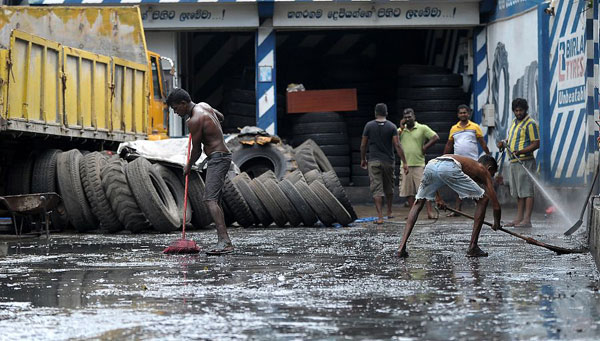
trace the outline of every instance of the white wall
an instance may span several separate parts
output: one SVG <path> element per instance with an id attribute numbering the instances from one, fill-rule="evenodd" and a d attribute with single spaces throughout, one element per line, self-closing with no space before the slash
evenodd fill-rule
<path id="1" fill-rule="evenodd" d="M 495 145 L 497 139 L 506 139 L 508 129 L 514 117 L 510 105 L 514 98 L 522 97 L 528 100 L 530 108 L 530 115 L 537 120 L 537 73 L 538 51 L 538 19 L 536 10 L 534 9 L 519 16 L 489 25 L 487 29 L 488 81 L 489 103 L 496 103 L 496 127 L 487 128 L 488 138 L 488 144 L 492 150 L 496 150 Z M 500 65 L 507 65 L 508 75 L 508 93 L 505 93 L 505 77 Z M 494 88 L 494 79 L 498 81 Z M 507 95 L 509 100 L 504 102 Z"/>

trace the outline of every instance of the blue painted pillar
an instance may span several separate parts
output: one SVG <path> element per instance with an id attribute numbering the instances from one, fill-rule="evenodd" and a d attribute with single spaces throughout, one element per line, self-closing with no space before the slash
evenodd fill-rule
<path id="1" fill-rule="evenodd" d="M 265 130 L 271 134 L 277 134 L 276 82 L 275 53 L 275 33 L 273 29 L 273 2 L 269 2 L 259 1 L 258 7 L 260 22 L 256 38 L 256 108 L 257 126 Z"/>

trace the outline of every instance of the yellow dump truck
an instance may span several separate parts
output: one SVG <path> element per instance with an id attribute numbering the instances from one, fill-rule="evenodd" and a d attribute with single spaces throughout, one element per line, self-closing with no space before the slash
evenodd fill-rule
<path id="1" fill-rule="evenodd" d="M 114 145 L 119 142 L 137 139 L 166 137 L 168 124 L 166 112 L 160 62 L 160 56 L 147 50 L 139 9 L 135 7 L 12 7 L 2 6 L 0 10 L 0 145 L 15 151 L 15 145 L 25 146 L 39 144 L 39 140 L 52 141 L 62 149 L 73 147 L 92 149 L 102 149 L 108 143 Z M 21 140 L 27 143 L 15 143 Z"/>

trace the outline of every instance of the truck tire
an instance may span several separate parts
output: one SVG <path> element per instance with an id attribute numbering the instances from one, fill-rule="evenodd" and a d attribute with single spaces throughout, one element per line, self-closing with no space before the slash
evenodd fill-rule
<path id="1" fill-rule="evenodd" d="M 264 180 L 264 186 L 270 195 L 272 196 L 276 203 L 281 209 L 286 217 L 288 221 L 291 226 L 296 227 L 302 223 L 302 219 L 297 211 L 291 203 L 288 198 L 280 188 L 275 181 L 271 179 Z"/>
<path id="2" fill-rule="evenodd" d="M 346 131 L 346 124 L 343 120 L 339 122 L 321 122 L 307 123 L 297 124 L 293 125 L 292 132 L 294 136 L 299 135 L 307 134 L 324 133 L 337 133 Z"/>
<path id="3" fill-rule="evenodd" d="M 262 183 L 256 179 L 254 179 L 248 183 L 250 187 L 264 206 L 277 225 L 280 227 L 284 227 L 287 223 L 287 219 L 283 211 L 278 205 L 275 200 L 268 191 Z"/>
<path id="4" fill-rule="evenodd" d="M 246 172 L 256 177 L 268 170 L 272 170 L 278 179 L 282 179 L 286 174 L 296 169 L 296 163 L 293 156 L 293 152 L 289 146 L 272 144 L 262 145 L 255 144 L 251 146 L 244 146 L 233 152 L 232 161 L 239 167 L 242 172 Z"/>
<path id="5" fill-rule="evenodd" d="M 100 227 L 112 232 L 117 232 L 125 228 L 120 222 L 118 217 L 112 209 L 111 205 L 103 189 L 101 177 L 101 172 L 107 163 L 107 158 L 98 152 L 93 152 L 83 156 L 80 160 L 80 168 L 82 184 L 92 212 L 100 223 Z"/>
<path id="6" fill-rule="evenodd" d="M 131 190 L 127 182 L 125 171 L 127 162 L 117 156 L 109 159 L 108 162 L 101 172 L 102 184 L 104 190 L 113 210 L 117 215 L 120 221 L 127 230 L 133 233 L 137 233 L 151 229 L 151 225 L 144 215 L 139 207 Z"/>
<path id="7" fill-rule="evenodd" d="M 185 181 L 182 182 L 178 176 L 170 169 L 160 164 L 153 164 L 152 167 L 159 173 L 161 177 L 164 181 L 176 202 L 179 219 L 180 226 L 182 226 L 183 220 L 184 203 Z M 190 223 L 193 215 L 191 205 L 188 198 L 188 203 L 186 206 L 186 226 Z M 188 190 L 188 195 L 189 197 L 189 188 Z"/>
<path id="8" fill-rule="evenodd" d="M 307 183 L 310 184 L 316 181 L 318 181 L 322 183 L 323 181 L 321 174 L 322 173 L 318 170 L 314 169 L 310 171 L 305 173 L 304 176 L 306 180 Z"/>
<path id="9" fill-rule="evenodd" d="M 57 174 L 57 157 L 62 151 L 58 149 L 49 149 L 39 155 L 36 159 L 33 167 L 31 189 L 31 193 L 41 193 L 54 192 L 58 193 Z M 51 221 L 54 229 L 61 231 L 68 227 L 68 219 L 64 205 L 64 202 L 61 201 L 56 208 L 51 214 Z"/>
<path id="10" fill-rule="evenodd" d="M 234 178 L 232 181 L 241 194 L 256 218 L 256 221 L 260 222 L 264 227 L 268 227 L 272 224 L 273 220 L 262 203 L 253 191 L 248 184 L 250 180 L 241 175 L 246 173 L 242 173 Z"/>
<path id="11" fill-rule="evenodd" d="M 349 140 L 348 135 L 344 130 L 344 132 L 328 133 L 318 133 L 310 134 L 294 135 L 293 140 L 295 147 L 300 145 L 309 139 L 314 141 L 318 145 L 323 145 L 327 144 L 334 145 L 347 145 Z"/>
<path id="12" fill-rule="evenodd" d="M 397 88 L 397 98 L 400 98 L 412 100 L 439 99 L 457 99 L 464 100 L 466 95 L 463 90 L 459 87 L 429 87 L 425 88 Z"/>
<path id="13" fill-rule="evenodd" d="M 326 226 L 332 226 L 335 222 L 335 218 L 329 210 L 329 209 L 317 195 L 312 191 L 307 183 L 300 181 L 294 184 L 295 187 L 316 214 L 319 220 Z"/>
<path id="14" fill-rule="evenodd" d="M 91 211 L 89 204 L 85 195 L 81 179 L 79 163 L 82 157 L 81 152 L 75 148 L 69 151 L 61 153 L 57 156 L 57 170 L 59 190 L 61 196 L 64 202 L 69 221 L 74 228 L 80 232 L 84 232 L 98 228 L 98 222 Z"/>
<path id="15" fill-rule="evenodd" d="M 151 223 L 155 230 L 162 232 L 170 232 L 180 227 L 180 221 L 176 203 L 166 184 L 157 171 L 153 168 L 151 163 L 143 157 L 140 157 L 127 165 L 126 170 L 126 174 L 127 180 L 138 205 L 144 214 Z"/>
<path id="16" fill-rule="evenodd" d="M 278 185 L 282 191 L 287 197 L 292 205 L 300 215 L 303 225 L 308 227 L 312 226 L 316 223 L 318 219 L 310 206 L 304 199 L 290 180 L 284 179 L 278 183 Z"/>
<path id="17" fill-rule="evenodd" d="M 7 194 L 12 195 L 28 194 L 31 193 L 32 176 L 35 159 L 35 153 L 30 153 L 27 157 L 18 159 L 8 168 L 5 189 Z"/>
<path id="18" fill-rule="evenodd" d="M 306 180 L 304 176 L 300 170 L 296 170 L 292 172 L 286 175 L 286 176 L 283 178 L 288 180 L 293 184 L 298 181 L 305 181 L 306 183 Z"/>
<path id="19" fill-rule="evenodd" d="M 327 188 L 336 198 L 344 207 L 351 217 L 353 221 L 357 219 L 357 216 L 347 195 L 340 181 L 335 173 L 330 171 L 321 174 L 324 183 Z"/>
<path id="20" fill-rule="evenodd" d="M 189 174 L 188 187 L 188 199 L 192 209 L 192 223 L 193 227 L 199 229 L 208 228 L 213 221 L 209 211 L 204 201 L 204 197 L 205 185 L 199 173 L 195 171 L 191 171 Z M 184 185 L 185 177 L 180 173 L 180 179 Z"/>
<path id="21" fill-rule="evenodd" d="M 316 169 L 322 172 L 333 170 L 333 167 L 329 161 L 327 157 L 315 142 L 311 140 L 308 140 L 299 146 L 294 150 L 296 160 L 298 167 L 302 172 L 304 174 L 311 170 Z"/>
<path id="22" fill-rule="evenodd" d="M 353 220 L 350 215 L 340 202 L 336 199 L 334 195 L 327 189 L 323 183 L 319 182 L 314 182 L 309 185 L 310 189 L 319 197 L 328 208 L 335 218 L 336 222 L 340 223 L 341 225 L 346 226 L 352 222 Z"/>
<path id="23" fill-rule="evenodd" d="M 277 182 L 277 178 L 273 172 L 274 171 L 268 171 L 260 175 L 255 179 L 257 179 L 263 183 L 265 183 L 266 180 L 272 180 L 276 182 Z"/>
<path id="24" fill-rule="evenodd" d="M 402 87 L 412 88 L 431 87 L 458 87 L 462 86 L 463 80 L 462 75 L 458 74 L 424 74 L 420 75 L 412 75 L 405 77 L 398 77 L 398 84 Z"/>
<path id="25" fill-rule="evenodd" d="M 229 177 L 226 176 L 223 189 L 223 198 L 225 203 L 230 210 L 231 215 L 235 218 L 239 225 L 246 228 L 251 226 L 256 222 L 249 207 L 242 195 Z"/>
<path id="26" fill-rule="evenodd" d="M 336 112 L 316 112 L 310 113 L 300 114 L 296 116 L 295 115 L 294 124 L 314 123 L 317 122 L 321 123 L 328 122 L 343 122 L 342 116 Z"/>

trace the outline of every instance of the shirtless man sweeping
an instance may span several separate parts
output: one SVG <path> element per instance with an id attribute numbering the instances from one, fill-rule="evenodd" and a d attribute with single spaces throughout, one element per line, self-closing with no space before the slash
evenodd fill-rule
<path id="1" fill-rule="evenodd" d="M 184 168 L 184 175 L 188 175 L 192 167 L 202 154 L 202 146 L 204 146 L 204 152 L 207 156 L 207 171 L 205 185 L 204 200 L 217 228 L 218 241 L 215 247 L 207 252 L 207 254 L 219 255 L 233 252 L 234 248 L 228 234 L 220 201 L 225 178 L 230 167 L 232 159 L 231 153 L 225 144 L 220 122 L 224 119 L 223 115 L 206 103 L 193 103 L 189 94 L 184 89 L 175 89 L 169 95 L 166 101 L 167 105 L 173 109 L 175 113 L 182 117 L 188 116 L 187 125 L 192 137 L 192 149 L 189 161 Z"/>
<path id="2" fill-rule="evenodd" d="M 492 179 L 498 167 L 495 159 L 488 155 L 481 156 L 478 161 L 462 156 L 446 154 L 430 161 L 425 168 L 423 177 L 416 195 L 416 202 L 410 210 L 403 236 L 397 255 L 401 257 L 407 257 L 406 245 L 418 216 L 424 205 L 426 200 L 435 200 L 439 208 L 445 208 L 446 204 L 439 195 L 438 189 L 446 185 L 457 193 L 460 199 L 469 198 L 475 199 L 477 203 L 473 228 L 470 244 L 466 256 L 471 257 L 484 257 L 489 255 L 477 246 L 479 235 L 482 227 L 488 202 L 491 200 L 494 214 L 494 223 L 492 229 L 496 230 L 500 227 L 501 209 L 493 185 Z M 477 185 L 481 184 L 483 188 Z"/>

